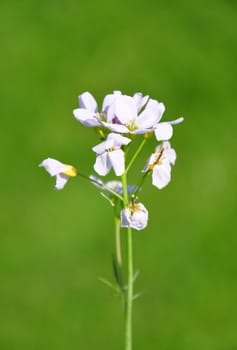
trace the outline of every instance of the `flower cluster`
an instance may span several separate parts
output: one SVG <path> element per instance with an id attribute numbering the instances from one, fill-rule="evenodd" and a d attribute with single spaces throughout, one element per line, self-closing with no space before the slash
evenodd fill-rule
<path id="1" fill-rule="evenodd" d="M 152 184 L 159 189 L 165 188 L 171 179 L 171 165 L 174 165 L 176 158 L 176 154 L 169 141 L 173 134 L 173 125 L 177 124 L 183 121 L 183 117 L 172 121 L 161 121 L 165 108 L 164 104 L 139 93 L 130 96 L 123 94 L 119 91 L 115 91 L 111 94 L 106 95 L 103 101 L 101 110 L 99 110 L 97 102 L 89 92 L 85 92 L 79 96 L 79 108 L 74 109 L 73 113 L 75 118 L 86 127 L 93 128 L 99 133 L 102 142 L 94 146 L 92 149 L 96 154 L 96 159 L 94 165 L 95 172 L 101 176 L 106 176 L 112 168 L 116 176 L 121 178 L 121 181 L 112 181 L 105 183 L 95 176 L 89 176 L 90 181 L 100 189 L 103 194 L 111 203 L 114 206 L 123 204 L 120 214 L 121 227 L 130 227 L 137 230 L 143 229 L 147 226 L 148 220 L 148 211 L 142 203 L 137 203 L 137 193 L 141 190 L 141 185 L 137 186 L 127 186 L 124 180 L 128 171 L 142 148 L 141 146 L 130 160 L 126 160 L 127 154 L 127 149 L 136 136 L 142 138 L 142 146 L 149 135 L 153 134 L 158 142 L 161 142 L 150 156 L 142 172 L 143 174 L 142 183 L 146 176 L 152 173 Z M 51 158 L 47 158 L 39 165 L 45 168 L 51 176 L 56 176 L 56 183 L 55 188 L 58 190 L 63 188 L 70 177 L 80 175 L 73 166 L 67 165 Z"/>

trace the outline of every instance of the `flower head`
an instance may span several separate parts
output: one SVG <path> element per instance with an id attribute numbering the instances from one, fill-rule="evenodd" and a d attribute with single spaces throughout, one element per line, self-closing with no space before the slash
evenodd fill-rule
<path id="1" fill-rule="evenodd" d="M 107 136 L 107 139 L 91 149 L 97 154 L 96 161 L 94 165 L 94 169 L 99 175 L 104 176 L 109 172 L 112 167 L 116 175 L 120 176 L 124 173 L 125 169 L 124 153 L 120 146 L 126 145 L 132 141 L 128 138 L 122 136 L 118 134 L 112 133 Z"/>
<path id="2" fill-rule="evenodd" d="M 82 123 L 84 125 L 90 127 L 94 127 L 99 126 L 101 125 L 100 120 L 100 116 L 98 112 L 97 102 L 96 101 L 92 95 L 88 92 L 85 92 L 79 96 L 79 102 L 80 108 L 74 109 L 73 113 L 76 119 Z"/>
<path id="3" fill-rule="evenodd" d="M 172 124 L 177 124 L 183 121 L 183 118 L 168 122 L 160 122 L 161 119 L 165 110 L 164 104 L 148 97 L 148 96 L 143 97 L 141 93 L 135 93 L 133 97 L 121 94 L 120 92 L 115 92 L 113 98 L 111 96 L 109 106 L 107 107 L 106 120 L 101 123 L 113 132 L 123 133 L 142 134 L 154 132 L 158 141 L 171 139 L 173 132 Z"/>
<path id="4" fill-rule="evenodd" d="M 177 124 L 183 121 L 183 118 L 179 118 L 173 121 L 164 122 L 160 122 L 161 119 L 165 110 L 164 104 L 141 94 L 138 92 L 131 96 L 125 95 L 118 91 L 114 91 L 113 94 L 106 95 L 103 101 L 101 113 L 98 110 L 97 102 L 89 92 L 85 92 L 79 96 L 79 102 L 80 108 L 74 109 L 73 113 L 76 119 L 86 126 L 91 127 L 105 127 L 111 131 L 117 133 L 121 133 L 142 134 L 154 132 L 157 140 L 159 141 L 168 140 L 172 137 L 173 131 L 172 125 Z"/>
<path id="5" fill-rule="evenodd" d="M 144 229 L 147 225 L 148 221 L 148 212 L 144 205 L 141 203 L 135 203 L 133 202 L 123 209 L 122 210 L 120 215 L 121 223 L 121 227 L 130 227 L 136 230 L 140 230 Z"/>
<path id="6" fill-rule="evenodd" d="M 171 165 L 174 165 L 176 158 L 176 154 L 175 150 L 171 148 L 170 142 L 166 141 L 167 142 L 164 142 L 160 145 L 156 147 L 155 153 L 152 154 L 149 158 L 143 170 L 143 172 L 152 171 L 152 184 L 158 188 L 161 189 L 163 188 L 170 182 L 171 178 Z"/>
<path id="7" fill-rule="evenodd" d="M 47 158 L 40 163 L 39 167 L 44 167 L 47 172 L 52 176 L 56 176 L 56 182 L 55 189 L 59 190 L 64 188 L 70 176 L 71 177 L 77 176 L 77 171 L 74 167 L 70 165 L 64 164 L 57 160 L 52 158 Z"/>

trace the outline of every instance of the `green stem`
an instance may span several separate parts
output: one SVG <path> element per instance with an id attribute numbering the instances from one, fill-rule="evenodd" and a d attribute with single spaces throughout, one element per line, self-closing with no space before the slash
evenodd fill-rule
<path id="1" fill-rule="evenodd" d="M 125 315 L 125 350 L 132 350 L 132 313 L 133 291 L 133 263 L 132 240 L 132 230 L 129 226 L 127 229 L 127 243 L 128 255 L 127 259 L 128 263 L 128 272 L 127 295 L 126 302 Z M 128 204 L 129 198 L 128 199 L 127 186 L 127 180 L 126 173 L 124 173 L 122 177 L 123 191 L 124 200 L 123 202 L 125 208 Z"/>
<path id="2" fill-rule="evenodd" d="M 116 249 L 116 257 L 119 268 L 122 270 L 122 260 L 121 247 L 121 243 L 120 226 L 120 221 L 119 217 L 115 216 L 115 231 Z"/>
<path id="3" fill-rule="evenodd" d="M 100 182 L 81 173 L 77 172 L 77 175 L 97 185 L 103 190 L 105 190 L 112 194 L 116 197 L 120 199 L 122 201 L 123 201 L 123 197 L 116 192 L 111 189 L 108 187 L 102 182 Z"/>
<path id="4" fill-rule="evenodd" d="M 130 168 L 134 162 L 138 155 L 141 151 L 146 142 L 146 138 L 144 137 L 138 148 L 134 154 L 127 167 L 125 171 L 125 174 L 127 174 Z"/>

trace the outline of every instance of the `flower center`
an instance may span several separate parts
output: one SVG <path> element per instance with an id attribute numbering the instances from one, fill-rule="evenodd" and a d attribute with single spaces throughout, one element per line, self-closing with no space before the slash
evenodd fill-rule
<path id="1" fill-rule="evenodd" d="M 65 164 L 66 168 L 62 173 L 62 174 L 66 176 L 71 177 L 77 176 L 77 172 L 76 168 L 70 165 Z"/>

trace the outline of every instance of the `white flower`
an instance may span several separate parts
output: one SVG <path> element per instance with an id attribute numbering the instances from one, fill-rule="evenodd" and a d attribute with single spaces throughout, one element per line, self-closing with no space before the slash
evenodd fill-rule
<path id="1" fill-rule="evenodd" d="M 80 108 L 74 109 L 73 113 L 76 119 L 86 126 L 91 127 L 100 127 L 104 126 L 110 130 L 117 133 L 123 133 L 142 134 L 154 132 L 157 140 L 159 141 L 168 140 L 172 137 L 173 131 L 172 125 L 177 124 L 183 121 L 183 118 L 179 118 L 173 121 L 164 122 L 160 122 L 161 119 L 165 110 L 164 104 L 157 101 L 146 96 L 143 97 L 141 93 L 135 93 L 133 97 L 124 95 L 119 91 L 114 91 L 113 94 L 106 95 L 103 101 L 101 113 L 98 110 L 97 102 L 89 92 L 85 92 L 79 96 L 79 102 Z"/>
<path id="2" fill-rule="evenodd" d="M 130 227 L 136 230 L 140 230 L 144 229 L 147 225 L 148 221 L 148 212 L 144 205 L 141 203 L 130 203 L 126 208 L 122 209 L 120 216 L 121 222 L 121 227 Z"/>
<path id="3" fill-rule="evenodd" d="M 176 153 L 174 149 L 172 149 L 170 143 L 167 141 L 156 147 L 155 153 L 152 154 L 149 158 L 143 170 L 143 172 L 152 171 L 152 184 L 155 186 L 160 189 L 164 188 L 170 181 L 171 179 L 171 165 L 174 165 L 176 158 Z"/>
<path id="4" fill-rule="evenodd" d="M 55 189 L 59 190 L 64 188 L 70 176 L 71 177 L 77 176 L 77 172 L 75 168 L 73 166 L 61 163 L 60 161 L 50 158 L 46 158 L 48 159 L 43 160 L 39 166 L 44 167 L 49 174 L 56 177 L 56 182 Z"/>
<path id="5" fill-rule="evenodd" d="M 94 165 L 94 169 L 98 174 L 103 176 L 107 174 L 112 167 L 116 175 L 120 176 L 124 173 L 125 169 L 125 165 L 124 154 L 123 150 L 120 149 L 122 145 L 127 145 L 131 140 L 118 134 L 112 133 L 107 136 L 107 139 L 91 149 L 97 154 L 96 161 Z"/>
<path id="6" fill-rule="evenodd" d="M 101 123 L 113 132 L 124 133 L 141 134 L 155 132 L 156 140 L 167 140 L 171 138 L 173 133 L 172 124 L 177 124 L 183 121 L 183 118 L 168 122 L 159 123 L 165 110 L 164 104 L 152 99 L 147 96 L 143 97 L 141 93 L 136 93 L 133 97 L 121 94 L 120 92 L 115 92 L 113 98 L 110 96 L 110 102 L 107 108 L 106 120 Z"/>
<path id="7" fill-rule="evenodd" d="M 100 120 L 100 116 L 98 112 L 97 102 L 96 101 L 92 95 L 88 92 L 85 92 L 79 96 L 79 102 L 80 108 L 76 109 L 74 109 L 73 113 L 76 119 L 80 121 L 83 125 L 90 127 L 94 127 L 99 126 L 101 125 Z"/>

